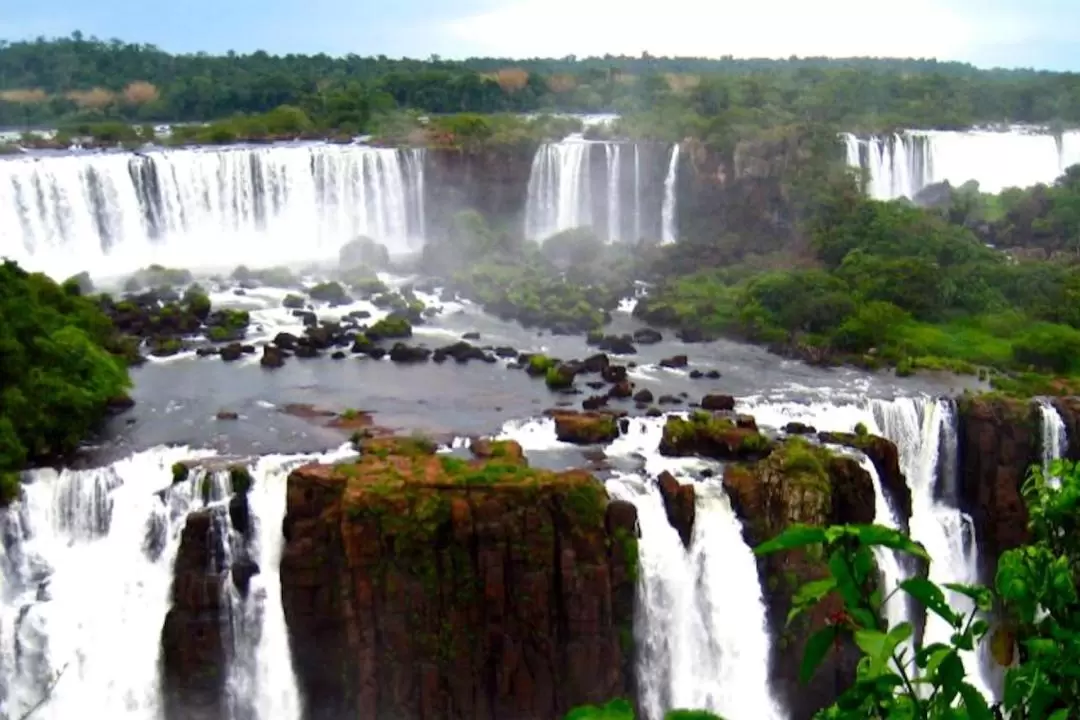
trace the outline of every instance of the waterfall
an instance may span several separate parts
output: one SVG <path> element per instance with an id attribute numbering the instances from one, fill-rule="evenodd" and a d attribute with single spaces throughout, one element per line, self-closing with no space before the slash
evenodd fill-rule
<path id="1" fill-rule="evenodd" d="M 578 227 L 591 226 L 591 204 L 589 151 L 592 144 L 578 137 L 573 137 L 562 142 L 544 144 L 538 149 L 532 164 L 527 192 L 525 231 L 527 239 L 540 241 L 560 232 Z"/>
<path id="2" fill-rule="evenodd" d="M 1040 413 L 1042 466 L 1044 474 L 1050 478 L 1050 468 L 1053 462 L 1065 456 L 1068 445 L 1067 428 L 1055 406 L 1047 399 L 1040 399 L 1038 405 Z"/>
<path id="3" fill-rule="evenodd" d="M 675 529 L 669 524 L 656 483 L 632 475 L 617 476 L 606 483 L 613 496 L 636 504 L 641 528 L 639 582 L 635 634 L 639 655 L 638 675 L 639 699 L 648 720 L 659 720 L 667 710 L 678 708 L 708 709 L 725 717 L 775 719 L 784 717 L 770 694 L 768 673 L 770 640 L 765 619 L 765 609 L 754 556 L 742 538 L 741 527 L 721 486 L 698 484 L 697 514 L 690 550 L 685 549 Z"/>
<path id="4" fill-rule="evenodd" d="M 956 188 L 974 179 L 982 192 L 997 193 L 1008 187 L 1028 187 L 1039 183 L 1052 184 L 1069 166 L 1080 162 L 1080 131 L 1068 131 L 1059 136 L 1015 126 L 1007 131 L 974 130 L 965 132 L 909 130 L 887 135 L 858 137 L 850 133 L 843 134 L 847 165 L 865 171 L 868 195 L 877 199 L 888 200 L 902 197 L 913 198 L 928 185 L 947 181 Z"/>
<path id="5" fill-rule="evenodd" d="M 560 142 L 541 145 L 533 158 L 528 185 L 525 212 L 525 237 L 534 241 L 541 241 L 555 234 L 576 228 L 591 228 L 610 243 L 655 238 L 663 234 L 664 212 L 670 199 L 645 193 L 647 188 L 660 187 L 660 176 L 649 180 L 648 150 L 639 144 L 619 141 L 590 141 L 577 134 Z M 604 153 L 603 163 L 593 161 L 594 148 L 602 148 Z M 632 176 L 626 166 L 632 161 Z M 669 191 L 673 204 L 675 189 Z M 632 159 L 623 155 L 633 152 Z"/>
<path id="6" fill-rule="evenodd" d="M 937 584 L 956 583 L 973 584 L 978 582 L 978 548 L 972 519 L 958 509 L 956 466 L 957 448 L 955 409 L 951 401 L 921 397 L 872 400 L 852 404 L 780 402 L 774 403 L 753 398 L 740 402 L 736 410 L 754 415 L 762 426 L 782 427 L 792 421 L 808 424 L 820 429 L 850 432 L 856 423 L 864 423 L 871 433 L 880 435 L 896 443 L 900 456 L 900 464 L 912 494 L 912 516 L 909 521 L 910 537 L 924 545 L 932 559 L 929 578 Z M 983 647 L 978 654 L 967 652 L 961 654 L 970 682 L 988 698 L 994 697 L 995 678 L 982 659 Z M 949 641 L 951 629 L 931 612 L 926 619 L 923 644 Z M 950 605 L 959 612 L 969 612 L 973 606 L 969 599 L 959 594 L 945 591 Z M 891 607 L 886 609 L 891 623 L 900 616 L 900 609 Z M 876 515 L 879 523 L 884 516 L 879 505 Z"/>
<path id="7" fill-rule="evenodd" d="M 23 490 L 23 500 L 0 513 L 0 560 L 0 717 L 19 717 L 36 704 L 59 674 L 49 701 L 35 715 L 35 720 L 58 720 L 85 715 L 90 707 L 104 717 L 142 719 L 158 717 L 161 711 L 158 659 L 161 625 L 169 605 L 172 567 L 186 513 L 199 496 L 196 477 L 171 487 L 171 463 L 199 455 L 182 447 L 143 452 L 104 468 L 82 471 L 35 470 Z"/>
<path id="8" fill-rule="evenodd" d="M 617 242 L 621 236 L 620 180 L 621 176 L 621 146 L 616 144 L 604 144 L 607 163 L 607 201 L 608 209 L 607 222 L 609 243 Z"/>
<path id="9" fill-rule="evenodd" d="M 172 485 L 171 465 L 178 460 L 212 456 L 213 452 L 161 447 L 140 453 L 103 468 L 84 471 L 34 471 L 20 502 L 0 514 L 0 717 L 17 717 L 38 702 L 57 673 L 61 673 L 48 702 L 35 715 L 35 720 L 59 720 L 85 714 L 87 707 L 113 718 L 145 720 L 163 717 L 158 666 L 162 624 L 169 607 L 173 565 L 187 513 L 205 501 L 213 504 L 221 536 L 233 539 L 222 548 L 225 569 L 242 543 L 230 526 L 224 504 L 230 491 L 229 472 L 193 470 L 186 481 Z M 226 691 L 231 720 L 300 720 L 302 709 L 293 669 L 280 594 L 281 525 L 285 512 L 285 480 L 290 469 L 308 461 L 331 461 L 353 453 L 347 446 L 326 455 L 266 456 L 250 467 L 254 481 L 248 498 L 254 527 L 250 545 L 259 568 L 245 597 L 240 597 L 232 583 L 226 583 L 226 637 L 232 637 Z"/>
<path id="10" fill-rule="evenodd" d="M 662 212 L 662 244 L 674 243 L 677 237 L 676 214 L 676 187 L 679 157 L 680 153 L 680 147 L 677 143 L 672 147 L 670 160 L 664 182 L 664 190 Z"/>
<path id="11" fill-rule="evenodd" d="M 641 170 L 640 157 L 640 147 L 635 142 L 634 146 L 634 234 L 630 241 L 636 243 L 642 240 L 642 209 L 641 204 L 642 196 Z"/>
<path id="12" fill-rule="evenodd" d="M 231 267 L 257 259 L 260 266 L 336 258 L 340 245 L 362 234 L 386 244 L 394 254 L 419 248 L 424 234 L 424 151 L 349 146 L 300 144 L 264 147 L 207 148 L 129 153 L 78 154 L 13 158 L 0 161 L 0 254 L 58 277 L 88 270 L 93 275 L 115 275 L 149 265 Z"/>

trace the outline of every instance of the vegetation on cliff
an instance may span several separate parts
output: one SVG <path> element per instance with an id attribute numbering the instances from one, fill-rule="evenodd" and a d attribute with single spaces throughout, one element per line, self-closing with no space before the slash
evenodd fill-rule
<path id="1" fill-rule="evenodd" d="M 733 336 L 779 347 L 815 362 L 847 360 L 873 367 L 883 363 L 895 365 L 900 375 L 922 368 L 976 372 L 980 367 L 1000 371 L 991 380 L 1002 389 L 1057 394 L 1070 390 L 1070 384 L 1050 382 L 1053 376 L 1070 377 L 1080 374 L 1080 319 L 1073 296 L 1080 285 L 1080 268 L 1038 261 L 1017 262 L 981 242 L 971 231 L 930 210 L 866 199 L 850 179 L 825 194 L 805 226 L 811 244 L 800 256 L 789 251 L 769 257 L 740 252 L 735 265 L 684 275 L 667 275 L 637 308 L 636 315 L 653 323 L 694 329 L 707 334 Z M 671 256 L 692 256 L 697 250 L 692 243 L 665 250 Z"/>
<path id="2" fill-rule="evenodd" d="M 0 265 L 0 506 L 16 498 L 19 490 L 16 472 L 29 465 L 72 453 L 107 413 L 110 401 L 122 396 L 130 384 L 124 364 L 106 349 L 113 335 L 113 326 L 94 302 L 82 297 L 76 284 L 58 285 L 44 275 L 27 273 L 10 260 Z"/>

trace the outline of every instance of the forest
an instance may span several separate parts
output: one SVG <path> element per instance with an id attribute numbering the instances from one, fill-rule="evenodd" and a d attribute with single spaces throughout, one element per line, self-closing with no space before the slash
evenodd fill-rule
<path id="1" fill-rule="evenodd" d="M 462 61 L 392 59 L 384 57 L 248 54 L 174 55 L 150 45 L 87 38 L 77 31 L 71 37 L 0 43 L 0 126 L 18 129 L 115 121 L 127 123 L 202 122 L 263 114 L 282 106 L 300 108 L 318 130 L 357 133 L 375 130 L 381 115 L 408 110 L 429 113 L 603 112 L 730 116 L 741 124 L 807 122 L 836 125 L 852 131 L 876 131 L 900 127 L 948 129 L 1003 122 L 1036 123 L 1059 127 L 1080 123 L 1080 75 L 1016 70 L 979 70 L 969 65 L 928 60 L 792 58 L 788 60 L 621 57 L 512 60 L 479 57 Z"/>

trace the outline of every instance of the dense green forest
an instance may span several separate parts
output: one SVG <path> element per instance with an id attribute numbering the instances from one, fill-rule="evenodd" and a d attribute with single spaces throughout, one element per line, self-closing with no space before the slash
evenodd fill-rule
<path id="1" fill-rule="evenodd" d="M 301 108 L 318 128 L 368 131 L 379 114 L 406 109 L 438 114 L 558 111 L 621 113 L 691 111 L 703 116 L 733 114 L 749 122 L 762 119 L 830 123 L 854 130 L 873 130 L 900 126 L 954 128 L 993 122 L 1080 123 L 1080 75 L 1007 70 L 981 71 L 969 65 L 922 60 L 808 58 L 784 60 L 624 57 L 541 59 L 398 60 L 381 57 L 270 54 L 172 55 L 152 46 L 87 38 L 76 32 L 69 38 L 0 43 L 0 126 L 20 128 L 60 123 L 117 120 L 136 123 L 198 121 L 265 113 L 283 105 Z"/>
<path id="2" fill-rule="evenodd" d="M 125 364 L 107 350 L 114 333 L 113 325 L 95 301 L 81 296 L 77 283 L 59 285 L 44 275 L 28 273 L 7 260 L 0 267 L 0 507 L 14 498 L 19 488 L 16 472 L 27 464 L 53 459 L 74 451 L 106 413 L 109 401 L 122 395 L 130 383 Z"/>

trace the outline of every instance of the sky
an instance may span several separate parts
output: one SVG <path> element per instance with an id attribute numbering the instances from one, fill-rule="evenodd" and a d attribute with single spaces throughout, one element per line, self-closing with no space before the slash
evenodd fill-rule
<path id="1" fill-rule="evenodd" d="M 289 52 L 458 58 L 473 56 L 548 57 L 650 53 L 654 55 L 786 57 L 792 55 L 932 57 L 970 62 L 983 67 L 1027 67 L 1080 71 L 1080 45 L 1070 37 L 1080 25 L 1080 0 L 731 0 L 189 0 L 155 3 L 144 0 L 52 0 L 48 2 L 0 0 L 0 38 L 8 40 L 69 34 L 78 28 L 86 35 L 150 43 L 175 52 L 267 51 L 281 54 Z"/>

